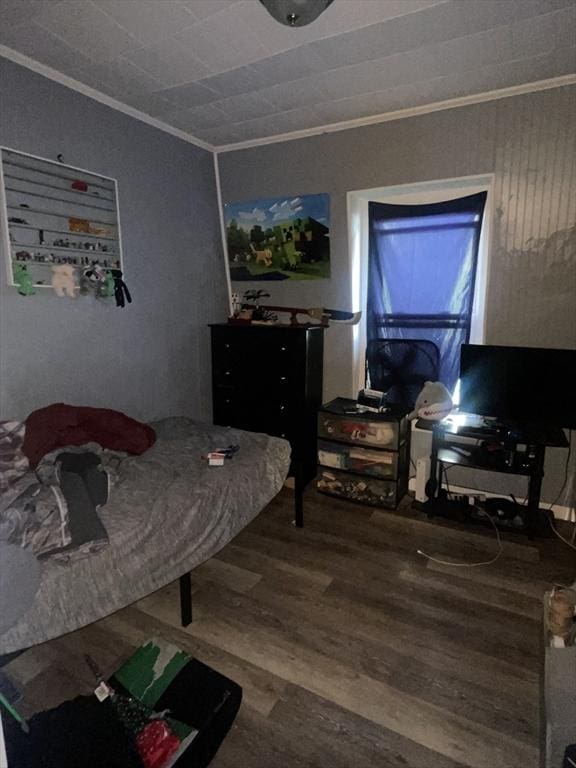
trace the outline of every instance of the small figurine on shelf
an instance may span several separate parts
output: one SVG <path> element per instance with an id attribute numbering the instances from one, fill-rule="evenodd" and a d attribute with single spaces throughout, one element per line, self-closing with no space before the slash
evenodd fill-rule
<path id="1" fill-rule="evenodd" d="M 18 289 L 18 294 L 26 296 L 35 294 L 32 277 L 26 265 L 18 264 L 14 264 L 13 271 L 14 281 Z"/>

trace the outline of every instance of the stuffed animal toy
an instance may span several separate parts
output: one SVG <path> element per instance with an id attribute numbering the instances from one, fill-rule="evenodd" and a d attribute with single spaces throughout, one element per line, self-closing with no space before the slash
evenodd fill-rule
<path id="1" fill-rule="evenodd" d="M 452 410 L 453 402 L 449 392 L 441 382 L 436 382 L 426 381 L 423 388 L 418 396 L 413 410 L 408 416 L 409 419 L 421 418 L 427 420 L 440 420 L 449 415 Z"/>
<path id="2" fill-rule="evenodd" d="M 53 273 L 51 283 L 58 297 L 67 296 L 71 298 L 76 298 L 75 269 L 74 265 L 67 264 L 62 264 L 60 265 L 55 265 L 51 268 Z"/>
<path id="3" fill-rule="evenodd" d="M 31 274 L 28 271 L 27 266 L 19 264 L 15 264 L 13 271 L 14 281 L 18 289 L 18 293 L 25 296 L 30 295 L 34 295 L 35 291 Z"/>
<path id="4" fill-rule="evenodd" d="M 121 270 L 117 269 L 112 269 L 110 272 L 114 280 L 114 293 L 117 307 L 125 307 L 125 300 L 129 303 L 133 302 L 127 286 L 122 278 L 123 274 Z"/>
<path id="5" fill-rule="evenodd" d="M 107 270 L 103 287 L 102 296 L 106 297 L 110 297 L 114 296 L 115 292 L 115 280 L 110 270 Z"/>
<path id="6" fill-rule="evenodd" d="M 107 274 L 105 269 L 98 264 L 87 266 L 82 270 L 80 278 L 80 294 L 85 295 L 91 294 L 98 298 L 107 296 L 106 289 Z"/>

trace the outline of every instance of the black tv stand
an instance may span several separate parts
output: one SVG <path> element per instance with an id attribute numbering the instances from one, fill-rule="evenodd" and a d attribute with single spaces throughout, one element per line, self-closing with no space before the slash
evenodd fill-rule
<path id="1" fill-rule="evenodd" d="M 515 530 L 523 531 L 531 538 L 542 532 L 544 510 L 540 510 L 540 497 L 546 447 L 569 447 L 563 429 L 548 425 L 525 425 L 521 427 L 496 422 L 488 425 L 481 417 L 460 413 L 457 417 L 449 417 L 440 422 L 417 421 L 417 427 L 432 430 L 432 446 L 430 460 L 430 477 L 426 486 L 427 502 L 415 502 L 415 506 L 433 516 L 453 517 L 465 520 L 475 516 L 468 510 L 462 509 L 448 500 L 442 490 L 442 473 L 445 465 L 454 465 L 516 475 L 525 475 L 528 479 L 527 506 L 522 510 L 525 517 L 524 525 L 516 526 Z M 470 451 L 456 438 L 474 438 L 479 444 L 470 446 Z M 493 521 L 498 523 L 498 516 L 492 516 Z M 503 525 L 504 528 L 510 529 L 510 525 Z"/>

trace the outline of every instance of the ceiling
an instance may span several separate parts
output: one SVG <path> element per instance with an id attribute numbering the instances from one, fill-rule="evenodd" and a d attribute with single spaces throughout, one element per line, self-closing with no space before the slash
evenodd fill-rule
<path id="1" fill-rule="evenodd" d="M 202 141 L 219 147 L 401 110 L 574 73 L 576 69 L 576 3 L 572 0 L 337 0 L 311 25 L 293 29 L 275 22 L 258 0 L 0 0 L 0 43 Z"/>

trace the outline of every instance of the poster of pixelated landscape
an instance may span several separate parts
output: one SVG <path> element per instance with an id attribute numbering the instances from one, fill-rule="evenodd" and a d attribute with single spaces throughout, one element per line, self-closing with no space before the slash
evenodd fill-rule
<path id="1" fill-rule="evenodd" d="M 328 194 L 314 194 L 295 197 L 280 197 L 225 204 L 225 221 L 228 259 L 232 281 L 307 280 L 328 278 L 330 274 L 330 242 L 329 235 L 330 215 Z"/>

